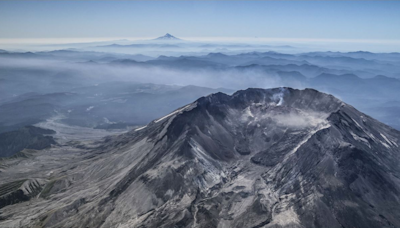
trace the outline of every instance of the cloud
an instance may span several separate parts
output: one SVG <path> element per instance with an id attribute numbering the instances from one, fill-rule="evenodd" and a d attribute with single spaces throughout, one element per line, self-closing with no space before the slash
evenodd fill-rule
<path id="1" fill-rule="evenodd" d="M 327 118 L 328 114 L 324 113 L 306 112 L 305 113 L 301 112 L 302 113 L 293 113 L 278 115 L 274 115 L 270 116 L 271 119 L 279 125 L 284 127 L 295 128 L 302 128 L 315 127 L 328 124 Z"/>

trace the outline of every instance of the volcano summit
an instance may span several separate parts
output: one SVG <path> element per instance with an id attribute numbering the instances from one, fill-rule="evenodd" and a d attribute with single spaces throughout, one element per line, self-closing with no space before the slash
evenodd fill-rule
<path id="1" fill-rule="evenodd" d="M 101 141 L 59 145 L 46 150 L 32 151 L 23 156 L 2 161 L 0 176 L 1 227 L 196 227 L 200 228 L 217 227 L 255 228 L 260 227 L 313 228 L 320 227 L 340 228 L 347 227 L 371 228 L 382 227 L 400 227 L 400 132 L 393 129 L 360 112 L 332 96 L 312 89 L 299 90 L 288 88 L 248 89 L 229 95 L 218 93 L 204 97 L 142 127 L 122 135 L 110 136 Z"/>

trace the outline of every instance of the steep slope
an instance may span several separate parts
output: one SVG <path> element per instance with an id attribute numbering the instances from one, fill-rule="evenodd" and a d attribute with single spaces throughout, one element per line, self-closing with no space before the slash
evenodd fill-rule
<path id="1" fill-rule="evenodd" d="M 103 142 L 83 148 L 52 148 L 47 151 L 39 151 L 34 158 L 16 158 L 21 160 L 5 160 L 0 175 L 1 185 L 30 177 L 40 178 L 45 185 L 42 192 L 28 204 L 20 203 L 6 206 L 1 211 L 0 227 L 305 227 L 400 227 L 400 201 L 398 197 L 400 189 L 400 152 L 398 148 L 400 133 L 359 112 L 352 107 L 331 96 L 311 89 L 297 90 L 286 88 L 268 89 L 250 89 L 236 92 L 231 96 L 221 93 L 212 94 L 173 112 L 143 127 L 122 135 L 109 137 Z M 41 164 L 40 168 L 27 166 L 29 159 Z"/>

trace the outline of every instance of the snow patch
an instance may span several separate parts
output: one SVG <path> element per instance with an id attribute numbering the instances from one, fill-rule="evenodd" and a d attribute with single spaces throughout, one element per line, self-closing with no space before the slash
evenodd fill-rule
<path id="1" fill-rule="evenodd" d="M 154 122 L 157 123 L 173 115 L 182 111 L 188 107 L 190 106 L 190 104 L 186 106 L 171 113 L 165 116 L 160 118 L 160 119 L 155 120 Z"/>
<path id="2" fill-rule="evenodd" d="M 386 136 L 381 133 L 380 132 L 381 137 L 385 139 L 385 141 L 389 144 L 384 143 L 381 144 L 384 144 L 385 147 L 390 148 L 390 146 L 388 145 L 392 145 L 392 146 L 396 145 L 397 148 L 398 146 L 398 145 L 389 140 Z"/>
<path id="3" fill-rule="evenodd" d="M 363 129 L 359 123 L 352 118 L 351 118 L 354 123 L 361 129 Z"/>
<path id="4" fill-rule="evenodd" d="M 350 133 L 355 140 L 361 142 L 363 142 L 368 145 L 369 148 L 371 148 L 370 144 L 369 144 L 368 140 L 362 137 L 360 137 L 355 134 L 351 131 L 350 132 Z"/>
<path id="5" fill-rule="evenodd" d="M 138 131 L 143 129 L 147 127 L 147 125 L 144 126 L 136 129 L 134 130 L 137 131 Z"/>
<path id="6" fill-rule="evenodd" d="M 388 149 L 392 148 L 387 144 L 388 143 L 383 142 L 380 143 Z"/>
<path id="7" fill-rule="evenodd" d="M 91 106 L 87 108 L 86 111 L 89 111 L 93 109 L 94 107 L 95 106 Z"/>

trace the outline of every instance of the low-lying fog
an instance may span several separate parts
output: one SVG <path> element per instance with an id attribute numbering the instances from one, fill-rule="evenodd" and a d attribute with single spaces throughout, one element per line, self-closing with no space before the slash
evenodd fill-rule
<path id="1" fill-rule="evenodd" d="M 89 48 L 48 51 L 24 52 L 0 51 L 0 133 L 16 130 L 23 126 L 36 124 L 57 116 L 60 122 L 67 125 L 103 129 L 124 129 L 130 126 L 143 125 L 203 96 L 217 92 L 232 93 L 237 90 L 251 87 L 268 88 L 285 86 L 296 88 L 304 88 L 309 87 L 332 94 L 362 111 L 395 128 L 400 129 L 400 80 L 400 53 L 344 52 L 309 52 L 287 54 L 295 46 L 276 46 L 272 45 L 256 46 L 238 46 L 215 44 L 203 44 L 201 51 L 188 46 L 183 42 L 173 43 L 155 43 L 147 42 L 144 47 L 130 44 L 96 44 Z M 186 55 L 160 55 L 164 53 L 180 53 L 183 49 Z M 141 50 L 154 51 L 153 55 L 139 54 Z M 276 49 L 285 49 L 283 54 Z M 130 54 L 131 50 L 135 50 L 136 54 Z M 115 49 L 122 50 L 119 54 Z M 262 51 L 253 51 L 258 48 Z"/>

